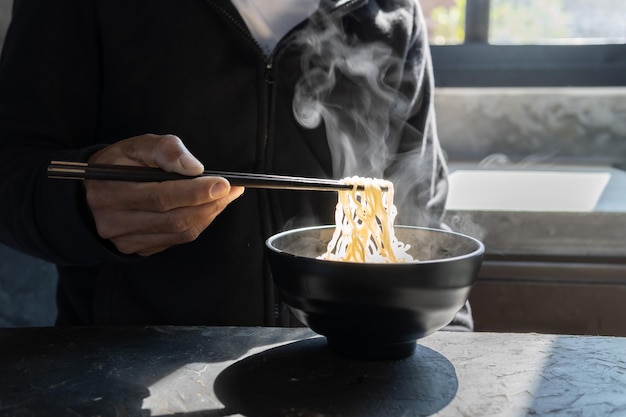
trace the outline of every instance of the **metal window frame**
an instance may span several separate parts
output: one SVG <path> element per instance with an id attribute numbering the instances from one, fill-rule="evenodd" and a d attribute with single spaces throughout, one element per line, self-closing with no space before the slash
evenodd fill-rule
<path id="1" fill-rule="evenodd" d="M 432 45 L 431 50 L 437 87 L 512 87 L 535 86 L 539 87 L 556 86 L 626 86 L 626 44 L 602 45 L 492 45 L 488 43 L 490 0 L 467 0 L 465 25 L 466 39 L 464 44 L 443 46 Z"/>

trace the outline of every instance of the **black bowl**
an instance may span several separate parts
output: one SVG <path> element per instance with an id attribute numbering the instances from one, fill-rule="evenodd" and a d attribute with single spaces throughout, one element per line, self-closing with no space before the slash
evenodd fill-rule
<path id="1" fill-rule="evenodd" d="M 316 332 L 325 336 L 331 349 L 348 356 L 370 359 L 388 359 L 406 357 L 414 352 L 417 339 L 427 336 L 449 324 L 468 298 L 482 262 L 485 245 L 470 236 L 443 230 L 405 226 L 395 226 L 395 234 L 399 241 L 411 245 L 409 252 L 418 261 L 407 263 L 356 263 L 321 260 L 316 258 L 324 253 L 335 226 L 317 226 L 286 231 L 270 237 L 265 243 L 274 281 L 283 300 L 299 320 Z"/>

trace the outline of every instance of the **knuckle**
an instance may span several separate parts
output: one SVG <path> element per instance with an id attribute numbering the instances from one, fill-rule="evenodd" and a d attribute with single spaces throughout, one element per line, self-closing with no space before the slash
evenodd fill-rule
<path id="1" fill-rule="evenodd" d="M 179 234 L 182 243 L 187 243 L 191 242 L 195 240 L 199 237 L 200 233 L 198 229 L 194 227 L 195 228 L 190 228 L 186 230 Z"/>
<path id="2" fill-rule="evenodd" d="M 161 141 L 161 145 L 164 146 L 180 146 L 182 143 L 181 139 L 178 136 L 171 134 L 160 135 L 159 140 Z"/>
<path id="3" fill-rule="evenodd" d="M 212 182 L 207 182 L 203 183 L 202 181 L 197 181 L 197 183 L 191 185 L 194 185 L 193 194 L 195 197 L 196 204 L 201 204 L 213 201 L 215 199 L 211 195 L 211 188 Z"/>
<path id="4" fill-rule="evenodd" d="M 107 228 L 103 227 L 102 227 L 97 224 L 96 227 L 98 235 L 103 239 L 108 240 L 112 239 L 114 237 L 113 235 Z"/>
<path id="5" fill-rule="evenodd" d="M 176 158 L 181 151 L 184 147 L 182 140 L 178 137 L 174 135 L 169 134 L 163 135 L 159 137 L 158 142 L 159 140 L 158 146 L 165 151 L 165 155 L 172 155 L 172 158 Z"/>
<path id="6" fill-rule="evenodd" d="M 126 255 L 130 255 L 136 253 L 137 250 L 136 247 L 129 242 L 123 239 L 113 239 L 112 241 L 116 248 L 119 252 Z"/>
<path id="7" fill-rule="evenodd" d="M 88 205 L 92 210 L 97 208 L 106 207 L 108 199 L 104 195 L 103 193 L 95 192 L 90 188 L 87 188 L 85 195 L 86 201 Z"/>
<path id="8" fill-rule="evenodd" d="M 163 189 L 159 187 L 159 188 L 150 194 L 149 199 L 154 210 L 158 212 L 165 212 L 170 210 L 172 206 L 172 200 L 169 193 L 166 193 Z"/>
<path id="9" fill-rule="evenodd" d="M 110 221 L 106 220 L 106 217 L 94 216 L 94 220 L 96 228 L 98 235 L 104 239 L 112 239 L 115 235 L 114 231 L 115 229 Z"/>
<path id="10" fill-rule="evenodd" d="M 222 198 L 222 199 L 217 200 L 214 204 L 211 209 L 211 213 L 213 217 L 217 216 L 220 213 L 225 210 L 229 203 L 229 202 L 226 198 Z"/>
<path id="11" fill-rule="evenodd" d="M 167 228 L 168 232 L 176 234 L 185 234 L 190 227 L 191 220 L 184 214 L 179 211 L 174 211 L 168 215 L 167 220 Z"/>
<path id="12" fill-rule="evenodd" d="M 172 216 L 170 226 L 172 229 L 172 233 L 176 235 L 176 243 L 188 243 L 196 240 L 205 229 L 211 222 L 216 215 L 210 215 L 202 214 L 199 218 L 197 212 L 195 215 L 191 214 L 187 216 Z"/>

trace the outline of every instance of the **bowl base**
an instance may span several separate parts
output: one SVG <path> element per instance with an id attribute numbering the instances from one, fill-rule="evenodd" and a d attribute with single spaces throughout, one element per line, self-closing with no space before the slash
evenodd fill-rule
<path id="1" fill-rule="evenodd" d="M 369 344 L 363 341 L 348 340 L 339 338 L 332 338 L 326 337 L 330 350 L 343 356 L 360 359 L 371 360 L 387 360 L 402 359 L 410 356 L 416 351 L 416 341 L 412 340 L 408 341 L 391 343 Z"/>

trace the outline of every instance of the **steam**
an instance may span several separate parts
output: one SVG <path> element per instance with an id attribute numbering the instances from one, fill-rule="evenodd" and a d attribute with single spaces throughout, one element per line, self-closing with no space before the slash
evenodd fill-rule
<path id="1" fill-rule="evenodd" d="M 358 43 L 352 45 L 334 24 L 316 37 L 308 37 L 302 63 L 304 74 L 297 85 L 293 104 L 295 117 L 303 127 L 314 128 L 324 121 L 333 160 L 333 171 L 335 175 L 381 176 L 388 162 L 390 147 L 396 146 L 397 138 L 390 136 L 389 125 L 391 120 L 405 118 L 410 105 L 405 98 L 401 97 L 384 81 L 384 75 L 391 72 L 394 60 L 389 49 L 380 44 L 363 45 Z M 347 81 L 347 87 L 341 91 L 334 90 L 340 76 Z"/>
<path id="2" fill-rule="evenodd" d="M 549 166 L 553 165 L 559 152 L 555 150 L 550 152 L 538 153 L 527 156 L 519 161 L 513 161 L 508 155 L 501 153 L 494 153 L 485 157 L 478 163 L 478 167 L 483 168 L 524 168 L 542 166 Z"/>
<path id="3" fill-rule="evenodd" d="M 430 71 L 427 46 L 423 47 L 415 66 L 405 67 L 404 58 L 388 44 L 364 42 L 346 35 L 339 22 L 323 18 L 314 30 L 306 31 L 297 40 L 298 46 L 303 53 L 302 66 L 303 75 L 296 86 L 293 104 L 294 117 L 302 126 L 312 129 L 324 124 L 332 157 L 333 173 L 336 178 L 359 176 L 390 179 L 395 185 L 395 202 L 398 207 L 398 224 L 432 225 L 429 203 L 445 198 L 447 190 L 434 180 L 445 168 L 436 133 L 432 100 L 432 95 L 420 95 L 422 82 L 432 82 L 432 77 L 426 77 L 425 72 Z M 411 117 L 424 117 L 425 132 L 420 132 L 405 122 Z M 409 22 L 401 23 L 398 27 L 412 28 Z M 385 13 L 378 10 L 377 19 Z M 424 114 L 411 114 L 416 111 Z"/>

